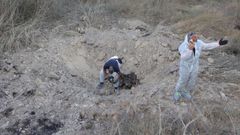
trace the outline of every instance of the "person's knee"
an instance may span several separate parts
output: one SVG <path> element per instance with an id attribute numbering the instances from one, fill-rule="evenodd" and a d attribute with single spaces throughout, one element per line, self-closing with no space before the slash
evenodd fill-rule
<path id="1" fill-rule="evenodd" d="M 114 87 L 119 87 L 119 79 L 118 81 L 114 83 Z"/>

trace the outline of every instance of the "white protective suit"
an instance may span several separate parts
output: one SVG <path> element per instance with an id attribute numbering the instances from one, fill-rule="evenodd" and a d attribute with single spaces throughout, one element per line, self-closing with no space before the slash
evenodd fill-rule
<path id="1" fill-rule="evenodd" d="M 189 43 L 189 38 L 188 34 L 187 34 L 184 41 L 179 47 L 178 49 L 181 55 L 180 60 L 179 77 L 175 90 L 173 97 L 175 101 L 177 101 L 182 97 L 186 98 L 186 99 L 190 100 L 191 98 L 190 92 L 193 90 L 196 83 L 197 75 L 198 75 L 199 63 L 199 58 L 202 50 L 208 50 L 213 49 L 219 46 L 219 42 L 205 43 L 203 41 L 198 39 L 195 43 L 195 56 L 192 49 L 191 51 L 188 47 Z"/>

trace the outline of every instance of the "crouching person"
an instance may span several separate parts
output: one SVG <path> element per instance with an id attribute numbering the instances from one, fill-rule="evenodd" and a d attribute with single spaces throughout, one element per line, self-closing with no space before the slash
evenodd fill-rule
<path id="1" fill-rule="evenodd" d="M 119 76 L 121 72 L 120 73 L 120 69 L 122 64 L 122 59 L 117 56 L 114 56 L 112 57 L 108 60 L 105 63 L 103 67 L 100 72 L 99 77 L 99 81 L 100 81 L 97 87 L 98 90 L 102 89 L 103 87 L 104 89 L 104 85 L 105 79 L 108 79 L 112 84 L 113 82 L 114 88 L 114 90 L 117 95 L 121 94 L 120 93 L 119 88 Z"/>

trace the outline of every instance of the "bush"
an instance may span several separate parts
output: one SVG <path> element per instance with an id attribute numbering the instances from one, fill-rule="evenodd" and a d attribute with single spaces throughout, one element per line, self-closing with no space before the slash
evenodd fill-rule
<path id="1" fill-rule="evenodd" d="M 239 56 L 240 56 L 240 37 L 239 39 L 240 35 L 240 32 L 238 31 L 237 30 L 233 36 L 232 36 L 230 40 L 230 44 L 226 47 L 225 52 L 232 55 Z"/>

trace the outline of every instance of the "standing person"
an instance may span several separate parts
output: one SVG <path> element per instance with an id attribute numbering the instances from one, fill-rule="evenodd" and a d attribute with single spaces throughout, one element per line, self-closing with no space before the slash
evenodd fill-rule
<path id="1" fill-rule="evenodd" d="M 118 79 L 121 72 L 120 70 L 122 63 L 122 59 L 117 56 L 115 56 L 111 57 L 107 62 L 106 61 L 103 67 L 100 72 L 99 78 L 100 82 L 97 87 L 97 89 L 102 89 L 104 86 L 104 82 L 105 78 L 106 78 L 110 77 L 110 81 L 114 84 L 114 90 L 117 95 L 121 94 L 120 93 L 119 88 L 119 79 Z"/>
<path id="2" fill-rule="evenodd" d="M 178 49 L 180 53 L 181 57 L 180 58 L 179 77 L 177 84 L 175 88 L 175 91 L 173 95 L 174 102 L 175 102 L 179 101 L 181 97 L 185 98 L 190 101 L 192 97 L 190 93 L 194 88 L 196 81 L 198 73 L 199 63 L 199 58 L 202 50 L 210 50 L 220 46 L 228 44 L 228 40 L 224 40 L 221 38 L 218 42 L 206 43 L 199 39 L 198 38 L 197 34 L 193 32 L 189 32 L 185 37 L 185 39 L 179 47 Z"/>

